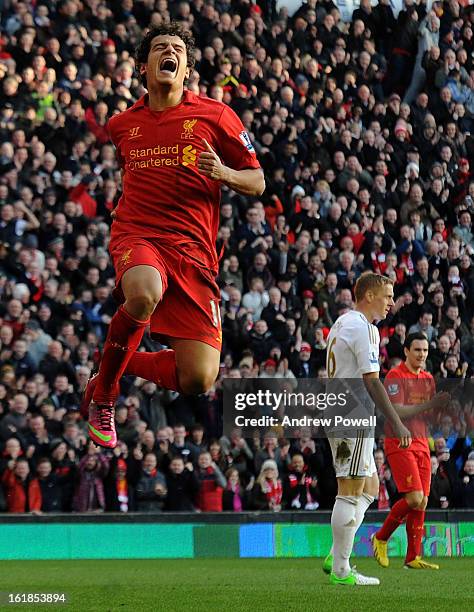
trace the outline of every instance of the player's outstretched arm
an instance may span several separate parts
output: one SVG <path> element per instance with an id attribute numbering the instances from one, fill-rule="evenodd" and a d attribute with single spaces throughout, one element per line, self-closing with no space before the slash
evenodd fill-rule
<path id="1" fill-rule="evenodd" d="M 363 375 L 364 383 L 368 391 L 376 406 L 381 409 L 384 415 L 389 419 L 396 436 L 400 441 L 400 447 L 405 448 L 409 447 L 411 443 L 411 435 L 409 430 L 402 422 L 391 402 L 388 396 L 384 386 L 380 380 L 378 372 L 370 372 Z"/>
<path id="2" fill-rule="evenodd" d="M 448 405 L 450 398 L 450 394 L 446 392 L 439 392 L 427 401 L 417 405 L 410 405 L 392 404 L 400 418 L 403 419 L 410 418 L 428 410 L 434 410 L 444 408 Z"/>
<path id="3" fill-rule="evenodd" d="M 265 183 L 263 171 L 260 169 L 251 169 L 235 170 L 223 164 L 217 154 L 205 139 L 202 139 L 207 149 L 199 156 L 198 165 L 199 172 L 210 179 L 220 181 L 233 190 L 243 195 L 260 196 L 265 189 Z"/>

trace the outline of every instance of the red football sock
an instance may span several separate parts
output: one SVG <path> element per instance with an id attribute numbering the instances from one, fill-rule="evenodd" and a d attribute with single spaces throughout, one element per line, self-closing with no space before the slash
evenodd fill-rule
<path id="1" fill-rule="evenodd" d="M 93 396 L 94 402 L 98 404 L 106 404 L 116 401 L 116 395 L 114 391 L 130 359 L 140 344 L 145 329 L 149 323 L 149 320 L 143 321 L 136 319 L 127 312 L 121 305 L 111 321 L 103 352 L 96 386 Z"/>
<path id="2" fill-rule="evenodd" d="M 412 509 L 408 514 L 406 523 L 406 527 L 408 543 L 407 553 L 405 561 L 407 563 L 414 560 L 416 556 L 421 556 L 421 550 L 424 531 L 425 510 Z"/>
<path id="3" fill-rule="evenodd" d="M 410 508 L 405 498 L 402 498 L 394 504 L 390 511 L 382 526 L 376 534 L 377 539 L 384 541 L 387 541 L 399 525 L 403 523 L 410 510 Z"/>
<path id="4" fill-rule="evenodd" d="M 178 391 L 179 387 L 177 377 L 175 351 L 171 349 L 161 350 L 162 351 L 149 353 L 143 352 L 135 352 L 128 363 L 126 369 L 126 374 L 136 376 L 154 382 L 160 387 Z"/>

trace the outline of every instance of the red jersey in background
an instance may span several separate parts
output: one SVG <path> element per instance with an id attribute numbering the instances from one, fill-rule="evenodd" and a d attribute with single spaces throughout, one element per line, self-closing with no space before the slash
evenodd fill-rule
<path id="1" fill-rule="evenodd" d="M 384 383 L 389 397 L 392 404 L 409 405 L 419 405 L 431 399 L 435 392 L 435 383 L 432 375 L 423 369 L 419 374 L 412 373 L 403 361 L 399 366 L 394 367 L 388 372 Z M 409 419 L 404 419 L 404 423 L 411 433 L 413 440 L 409 450 L 425 450 L 429 452 L 427 437 L 428 435 L 424 416 L 420 414 Z M 385 453 L 388 454 L 399 450 L 399 440 L 395 437 L 390 424 L 386 421 L 385 428 Z"/>

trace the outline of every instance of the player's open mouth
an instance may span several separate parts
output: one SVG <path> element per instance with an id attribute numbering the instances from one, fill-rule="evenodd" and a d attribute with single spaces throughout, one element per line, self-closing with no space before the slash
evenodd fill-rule
<path id="1" fill-rule="evenodd" d="M 177 62 L 174 58 L 170 57 L 168 57 L 161 60 L 159 68 L 161 73 L 165 73 L 170 76 L 174 75 L 176 71 L 178 66 Z"/>

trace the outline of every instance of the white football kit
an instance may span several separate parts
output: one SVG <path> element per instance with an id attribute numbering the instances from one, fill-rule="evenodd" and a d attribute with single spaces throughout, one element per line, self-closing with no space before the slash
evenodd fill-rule
<path id="1" fill-rule="evenodd" d="M 377 327 L 369 322 L 361 312 L 353 310 L 339 317 L 330 330 L 327 341 L 327 372 L 329 378 L 346 379 L 362 379 L 364 374 L 379 371 L 379 352 L 380 336 Z M 373 454 L 374 444 L 374 437 L 368 437 L 362 430 L 355 438 L 340 438 L 328 437 L 332 452 L 336 476 L 344 478 L 371 476 L 376 470 Z"/>

